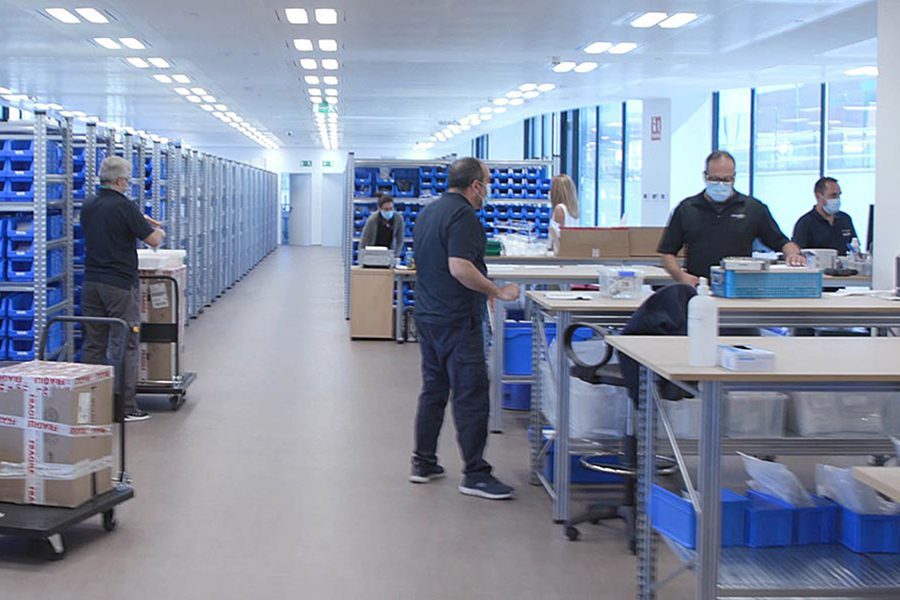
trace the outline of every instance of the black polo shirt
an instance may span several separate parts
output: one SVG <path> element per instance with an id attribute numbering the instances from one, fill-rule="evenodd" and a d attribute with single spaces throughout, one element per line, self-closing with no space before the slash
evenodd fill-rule
<path id="1" fill-rule="evenodd" d="M 839 211 L 834 216 L 833 224 L 828 222 L 815 208 L 802 216 L 795 225 L 792 238 L 801 248 L 832 248 L 840 255 L 847 255 L 848 247 L 854 237 L 858 237 L 854 228 L 851 217 L 846 213 Z"/>
<path id="2" fill-rule="evenodd" d="M 393 218 L 391 221 L 387 221 L 380 213 L 377 217 L 376 229 L 375 246 L 381 246 L 392 249 L 394 236 L 393 225 Z"/>
<path id="3" fill-rule="evenodd" d="M 486 241 L 484 230 L 474 209 L 462 195 L 455 193 L 445 193 L 441 198 L 424 208 L 417 217 L 414 230 L 414 244 L 417 276 L 415 318 L 424 322 L 439 325 L 453 325 L 473 319 L 480 320 L 484 314 L 486 297 L 482 294 L 469 289 L 452 276 L 449 269 L 449 257 L 466 259 L 473 263 L 482 274 L 488 274 L 484 260 Z"/>
<path id="4" fill-rule="evenodd" d="M 86 247 L 85 266 L 85 281 L 105 284 L 129 290 L 138 284 L 138 259 L 136 249 L 136 241 L 145 239 L 153 233 L 153 228 L 144 217 L 137 205 L 117 191 L 107 188 L 101 188 L 97 195 L 85 202 L 81 212 L 81 222 L 84 234 Z"/>
<path id="5" fill-rule="evenodd" d="M 758 238 L 766 245 L 779 252 L 789 240 L 779 228 L 766 205 L 756 199 L 736 192 L 728 201 L 719 205 L 713 203 L 702 192 L 681 202 L 672 214 L 658 247 L 658 252 L 675 255 L 686 246 L 686 271 L 698 277 L 709 277 L 710 267 L 718 265 L 723 258 L 730 256 L 751 256 L 754 239 Z"/>

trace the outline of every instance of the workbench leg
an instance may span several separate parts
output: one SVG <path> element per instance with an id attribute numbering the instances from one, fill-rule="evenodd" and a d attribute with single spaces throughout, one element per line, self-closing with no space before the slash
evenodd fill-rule
<path id="1" fill-rule="evenodd" d="M 697 520 L 698 573 L 696 599 L 701 600 L 714 600 L 717 596 L 721 531 L 720 470 L 721 446 L 721 398 L 722 384 L 718 382 L 700 382 L 701 404 L 701 430 L 698 484 L 701 497 L 701 510 Z"/>
<path id="2" fill-rule="evenodd" d="M 404 316 L 403 293 L 403 286 L 402 279 L 396 275 L 394 276 L 395 304 L 395 321 L 394 325 L 395 339 L 396 342 L 401 343 L 404 341 L 402 331 L 402 324 Z"/>
<path id="3" fill-rule="evenodd" d="M 504 371 L 504 327 L 506 316 L 505 304 L 499 299 L 494 299 L 493 308 L 491 347 L 492 365 L 490 387 L 490 432 L 495 433 L 502 433 L 503 428 L 502 409 L 502 382 Z"/>
<path id="4" fill-rule="evenodd" d="M 650 522 L 649 513 L 649 505 L 655 469 L 656 413 L 652 392 L 653 375 L 648 368 L 641 366 L 640 371 L 639 396 L 637 416 L 638 464 L 636 499 L 636 541 L 638 560 L 637 599 L 642 600 L 654 600 L 655 594 L 657 541 Z"/>
<path id="5" fill-rule="evenodd" d="M 571 314 L 565 311 L 560 311 L 557 317 L 556 354 L 557 411 L 554 462 L 555 460 L 554 483 L 556 491 L 556 498 L 554 508 L 554 519 L 558 522 L 567 522 L 569 514 L 570 479 L 569 434 L 569 387 L 570 380 L 568 359 L 563 341 L 565 332 L 570 323 Z"/>
<path id="6" fill-rule="evenodd" d="M 532 354 L 531 358 L 532 374 L 530 416 L 530 440 L 531 444 L 530 451 L 530 472 L 529 483 L 533 485 L 541 485 L 537 474 L 542 471 L 542 461 L 540 457 L 540 452 L 543 445 L 543 424 L 541 400 L 542 396 L 542 386 L 548 384 L 542 380 L 541 371 L 541 357 L 543 349 L 543 338 L 544 332 L 542 312 L 529 302 L 526 306 L 526 317 L 532 321 Z"/>

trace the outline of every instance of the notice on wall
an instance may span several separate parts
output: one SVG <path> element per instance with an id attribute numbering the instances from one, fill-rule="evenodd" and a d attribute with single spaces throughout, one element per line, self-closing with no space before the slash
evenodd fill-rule
<path id="1" fill-rule="evenodd" d="M 651 136 L 651 141 L 660 141 L 662 138 L 662 116 L 651 116 L 650 122 Z"/>

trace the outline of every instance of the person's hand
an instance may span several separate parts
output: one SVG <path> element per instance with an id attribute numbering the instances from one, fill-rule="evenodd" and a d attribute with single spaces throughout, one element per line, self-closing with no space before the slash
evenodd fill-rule
<path id="1" fill-rule="evenodd" d="M 149 224 L 155 228 L 160 229 L 162 229 L 162 223 L 150 217 L 145 215 L 145 219 Z"/>
<path id="2" fill-rule="evenodd" d="M 689 285 L 696 288 L 699 284 L 699 279 L 698 277 L 686 272 L 682 272 L 678 278 L 678 282 Z"/>
<path id="3" fill-rule="evenodd" d="M 785 257 L 786 264 L 789 266 L 799 267 L 803 267 L 807 265 L 806 257 L 801 254 L 790 254 Z"/>
<path id="4" fill-rule="evenodd" d="M 508 284 L 500 288 L 498 293 L 497 298 L 503 301 L 507 301 L 508 302 L 517 300 L 519 296 L 520 290 L 518 284 Z"/>

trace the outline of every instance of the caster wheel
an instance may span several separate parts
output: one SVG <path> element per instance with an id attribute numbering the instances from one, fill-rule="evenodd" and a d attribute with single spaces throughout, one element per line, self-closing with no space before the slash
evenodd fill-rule
<path id="1" fill-rule="evenodd" d="M 47 560 L 54 561 L 62 560 L 66 554 L 66 548 L 62 536 L 59 534 L 55 534 L 44 540 L 44 553 Z"/>
<path id="2" fill-rule="evenodd" d="M 580 537 L 580 531 L 576 527 L 570 526 L 566 526 L 565 534 L 567 538 L 571 541 L 578 541 Z"/>
<path id="3" fill-rule="evenodd" d="M 170 396 L 169 399 L 170 408 L 172 411 L 176 411 L 180 408 L 184 401 L 184 396 L 175 394 Z"/>
<path id="4" fill-rule="evenodd" d="M 110 509 L 112 510 L 107 511 L 102 514 L 103 527 L 105 531 L 110 532 L 116 529 L 117 523 L 115 516 L 114 510 Z"/>

